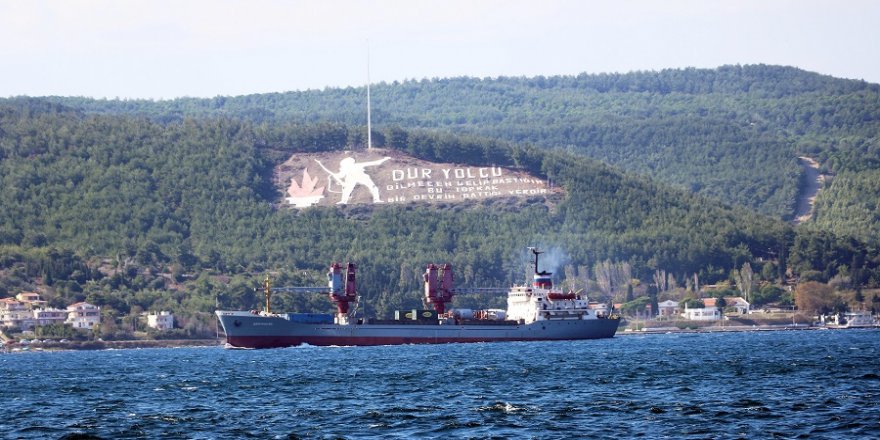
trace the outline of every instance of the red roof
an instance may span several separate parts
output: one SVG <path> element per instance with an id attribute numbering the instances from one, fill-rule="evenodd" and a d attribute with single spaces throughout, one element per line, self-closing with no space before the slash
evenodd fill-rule
<path id="1" fill-rule="evenodd" d="M 740 301 L 746 301 L 739 297 L 724 297 L 727 306 L 731 306 L 735 304 Z M 702 300 L 705 307 L 716 307 L 716 303 L 717 299 L 715 298 L 704 298 Z"/>
<path id="2" fill-rule="evenodd" d="M 67 307 L 68 310 L 82 308 L 94 308 L 97 307 L 93 305 L 85 302 L 77 302 Z"/>

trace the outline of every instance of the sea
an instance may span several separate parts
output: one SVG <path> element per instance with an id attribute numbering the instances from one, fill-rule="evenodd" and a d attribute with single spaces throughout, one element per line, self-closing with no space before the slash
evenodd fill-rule
<path id="1" fill-rule="evenodd" d="M 0 438 L 172 438 L 176 439 L 297 438 L 471 438 L 475 439 L 666 438 L 747 438 L 862 439 L 880 437 L 880 329 L 629 335 L 604 340 L 361 347 L 301 347 L 261 350 L 233 350 L 220 347 L 135 349 L 95 351 L 0 353 Z"/>

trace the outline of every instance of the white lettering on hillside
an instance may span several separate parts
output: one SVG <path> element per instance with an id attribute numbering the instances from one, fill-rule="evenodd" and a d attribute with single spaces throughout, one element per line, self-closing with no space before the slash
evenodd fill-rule
<path id="1" fill-rule="evenodd" d="M 481 167 L 479 168 L 453 168 L 455 169 L 445 168 L 439 170 L 443 173 L 443 178 L 447 180 L 451 177 L 457 179 L 465 179 L 500 177 L 503 173 L 503 169 L 499 167 Z M 422 180 L 431 179 L 432 169 L 428 168 L 420 168 L 409 167 L 402 169 L 396 169 L 392 170 L 392 181 L 413 180 Z"/>
<path id="2" fill-rule="evenodd" d="M 404 167 L 390 170 L 390 180 L 383 186 L 387 203 L 400 203 L 412 201 L 478 199 L 497 196 L 522 196 L 546 194 L 550 192 L 546 186 L 545 181 L 522 174 L 505 175 L 505 170 L 500 167 L 474 167 L 442 168 Z"/>
<path id="3" fill-rule="evenodd" d="M 446 164 L 436 164 L 414 159 L 402 159 L 357 152 L 340 154 L 307 155 L 292 157 L 277 170 L 277 179 L 280 190 L 286 187 L 288 196 L 285 200 L 291 207 L 302 208 L 318 205 L 361 203 L 406 203 L 414 201 L 448 201 L 480 199 L 491 197 L 527 197 L 555 192 L 543 179 L 533 177 L 522 171 L 493 166 L 458 166 Z"/>

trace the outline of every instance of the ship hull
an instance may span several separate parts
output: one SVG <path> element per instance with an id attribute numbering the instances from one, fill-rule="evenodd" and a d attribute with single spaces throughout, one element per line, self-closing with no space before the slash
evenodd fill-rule
<path id="1" fill-rule="evenodd" d="M 271 348 L 295 346 L 305 344 L 320 346 L 354 346 L 461 343 L 511 341 L 571 340 L 611 338 L 616 332 L 619 323 L 619 319 L 580 319 L 539 321 L 528 324 L 512 324 L 494 325 L 490 323 L 472 324 L 352 324 L 348 325 L 330 324 L 312 324 L 292 322 L 281 316 L 264 316 L 240 312 L 217 311 L 217 314 L 226 333 L 229 346 L 244 348 Z"/>

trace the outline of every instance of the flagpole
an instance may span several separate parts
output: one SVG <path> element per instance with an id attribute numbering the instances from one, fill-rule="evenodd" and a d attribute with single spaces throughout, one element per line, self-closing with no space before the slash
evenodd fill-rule
<path id="1" fill-rule="evenodd" d="M 366 85 L 367 93 L 367 130 L 368 150 L 371 150 L 372 146 L 371 137 L 371 113 L 370 90 L 370 59 L 369 44 L 369 40 L 367 40 L 367 87 Z"/>

